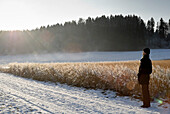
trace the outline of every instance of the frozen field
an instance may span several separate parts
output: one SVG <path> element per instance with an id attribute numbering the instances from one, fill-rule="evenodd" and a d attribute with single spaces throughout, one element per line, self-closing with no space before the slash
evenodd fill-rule
<path id="1" fill-rule="evenodd" d="M 41 63 L 58 62 L 94 62 L 111 61 L 125 61 L 140 60 L 140 59 L 142 56 L 142 51 L 131 51 L 127 52 L 92 52 L 74 53 L 60 53 L 50 54 L 46 54 L 36 55 L 38 54 L 23 55 L 7 56 L 9 55 L 4 56 L 0 56 L 0 64 L 5 64 L 13 62 L 32 62 Z M 170 59 L 170 49 L 152 49 L 151 52 L 151 59 L 154 60 Z"/>
<path id="2" fill-rule="evenodd" d="M 170 107 L 167 103 L 166 106 L 157 106 L 160 104 L 156 102 L 152 102 L 152 107 L 146 109 L 140 108 L 142 101 L 128 97 L 121 97 L 116 95 L 116 92 L 110 91 L 88 89 L 68 86 L 64 84 L 44 82 L 36 81 L 15 76 L 10 74 L 0 73 L 0 113 L 5 113 L 9 114 L 14 113 L 65 113 L 69 114 L 84 113 L 99 114 L 108 113 L 119 114 L 121 113 L 126 114 L 128 113 L 133 114 L 137 113 L 138 114 L 151 114 L 149 113 L 155 114 L 159 113 L 164 114 L 169 114 L 170 112 L 167 107 Z M 142 51 L 136 51 L 132 52 L 97 52 L 75 53 L 66 53 L 46 54 L 38 55 L 34 54 L 28 55 L 6 56 L 0 56 L 0 64 L 7 64 L 13 62 L 34 62 L 38 63 L 57 62 L 91 62 L 114 61 L 120 61 L 139 60 L 142 55 Z M 161 50 L 151 50 L 151 59 L 154 60 L 170 59 L 170 49 L 165 49 Z"/>

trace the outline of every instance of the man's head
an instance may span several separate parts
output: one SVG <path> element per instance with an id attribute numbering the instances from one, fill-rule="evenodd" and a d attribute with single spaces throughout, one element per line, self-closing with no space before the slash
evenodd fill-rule
<path id="1" fill-rule="evenodd" d="M 150 53 L 150 49 L 148 48 L 144 48 L 143 51 L 143 55 L 149 55 Z"/>

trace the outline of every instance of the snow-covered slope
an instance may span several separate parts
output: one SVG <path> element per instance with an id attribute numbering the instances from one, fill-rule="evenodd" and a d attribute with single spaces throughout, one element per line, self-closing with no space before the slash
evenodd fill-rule
<path id="1" fill-rule="evenodd" d="M 135 60 L 139 60 L 142 56 L 142 51 L 131 51 L 127 52 L 92 52 L 74 53 L 63 53 L 45 54 L 36 55 L 38 54 L 21 55 L 9 56 L 0 56 L 0 64 L 5 64 L 13 62 L 34 62 L 38 63 L 51 62 L 93 62 L 110 61 L 122 61 Z M 170 59 L 170 49 L 152 49 L 151 52 L 151 59 L 153 60 Z"/>
<path id="2" fill-rule="evenodd" d="M 138 100 L 132 99 L 129 97 L 122 97 L 116 96 L 116 93 L 111 91 L 95 90 L 88 90 L 83 88 L 71 87 L 63 84 L 59 84 L 40 82 L 29 79 L 26 79 L 7 74 L 1 73 L 0 74 L 0 113 L 67 113 L 71 114 L 82 113 L 123 113 L 127 114 L 128 113 L 137 113 L 141 114 L 154 113 L 163 113 L 168 114 L 168 109 L 164 109 L 160 107 L 157 106 L 157 103 L 152 103 L 152 107 L 147 109 L 140 108 L 140 105 L 142 105 L 142 102 Z"/>

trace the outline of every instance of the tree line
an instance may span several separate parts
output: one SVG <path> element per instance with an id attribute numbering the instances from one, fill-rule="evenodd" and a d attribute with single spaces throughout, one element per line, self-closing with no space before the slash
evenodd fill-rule
<path id="1" fill-rule="evenodd" d="M 0 54 L 20 54 L 31 53 L 54 52 L 73 52 L 96 51 L 123 51 L 136 50 L 140 50 L 145 47 L 156 48 L 170 48 L 170 18 L 169 22 L 165 22 L 162 17 L 159 22 L 155 23 L 154 18 L 152 18 L 146 23 L 139 17 L 135 15 L 126 15 L 128 16 L 117 15 L 113 16 L 113 15 L 108 16 L 102 15 L 104 16 L 94 18 L 88 17 L 90 18 L 84 19 L 80 18 L 78 21 L 74 21 L 66 22 L 63 24 L 57 24 L 45 26 L 31 30 L 15 31 L 0 31 Z"/>

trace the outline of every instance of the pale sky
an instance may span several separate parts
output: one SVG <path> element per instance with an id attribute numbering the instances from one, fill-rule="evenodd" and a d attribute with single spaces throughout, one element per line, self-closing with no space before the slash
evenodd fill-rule
<path id="1" fill-rule="evenodd" d="M 134 14 L 140 16 L 145 22 L 152 17 L 156 20 L 154 21 L 159 21 L 162 16 L 167 23 L 170 18 L 170 0 L 0 0 L 0 30 L 13 30 L 34 29 L 38 27 L 43 26 L 51 25 L 59 23 L 63 23 L 67 21 L 71 21 L 74 20 L 78 21 L 79 18 L 87 19 L 89 17 L 93 17 L 105 15 L 110 16 L 110 15 L 123 14 L 123 15 Z"/>

